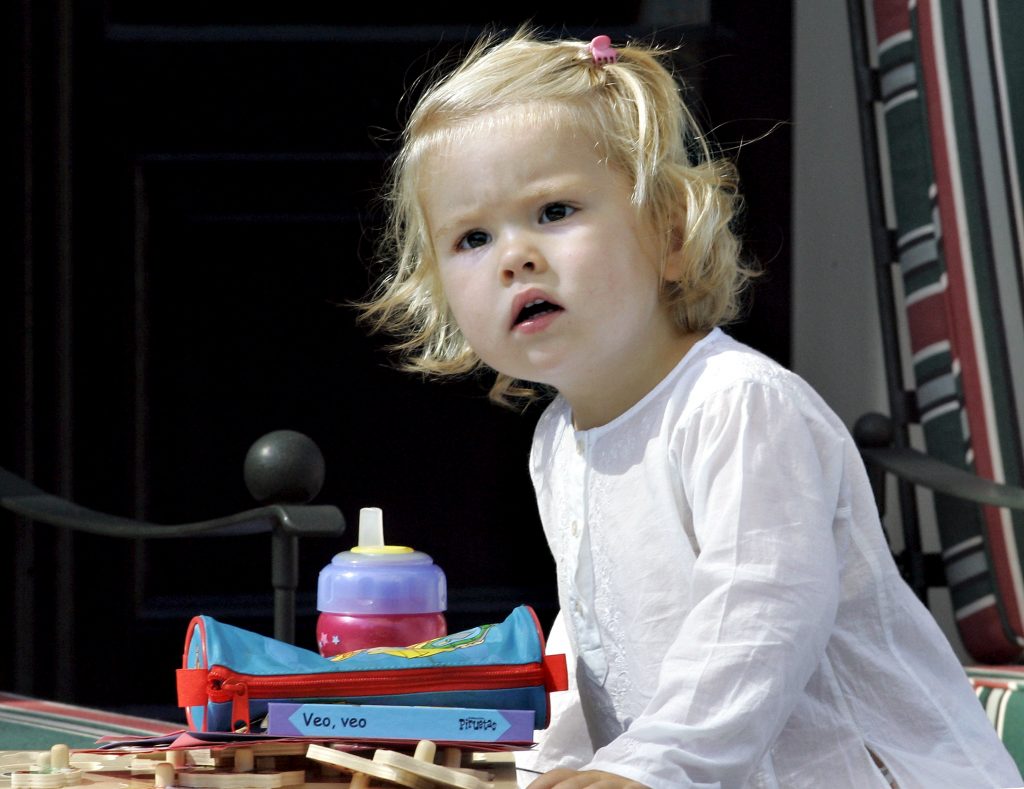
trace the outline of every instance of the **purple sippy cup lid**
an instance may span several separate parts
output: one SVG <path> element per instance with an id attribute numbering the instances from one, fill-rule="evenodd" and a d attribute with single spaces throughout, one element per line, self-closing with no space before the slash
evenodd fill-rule
<path id="1" fill-rule="evenodd" d="M 447 604 L 446 577 L 429 555 L 405 546 L 386 545 L 383 538 L 382 511 L 378 508 L 364 508 L 360 510 L 359 543 L 350 550 L 335 555 L 319 574 L 317 608 L 321 612 L 344 614 L 414 614 L 444 612 Z"/>

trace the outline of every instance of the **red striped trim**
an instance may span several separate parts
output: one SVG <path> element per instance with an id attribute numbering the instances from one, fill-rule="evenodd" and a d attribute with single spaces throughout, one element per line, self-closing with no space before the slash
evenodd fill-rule
<path id="1" fill-rule="evenodd" d="M 958 627 L 964 647 L 974 659 L 989 664 L 1009 663 L 1020 658 L 1022 649 L 1012 642 L 994 605 L 980 610 L 968 616 L 958 620 Z"/>
<path id="2" fill-rule="evenodd" d="M 918 22 L 921 44 L 922 72 L 932 145 L 932 159 L 939 196 L 938 207 L 943 236 L 943 250 L 949 282 L 947 306 L 949 324 L 955 355 L 961 365 L 961 375 L 977 474 L 988 479 L 996 479 L 985 402 L 984 388 L 975 347 L 975 325 L 968 317 L 972 314 L 968 296 L 968 269 L 962 253 L 961 234 L 965 229 L 960 224 L 952 197 L 954 190 L 951 161 L 956 155 L 952 140 L 947 139 L 945 120 L 946 108 L 940 88 L 940 67 L 935 38 L 939 33 L 936 29 L 936 14 L 942 11 L 934 7 L 934 0 L 922 0 L 918 4 Z M 1016 585 L 1006 565 L 1010 555 L 1000 512 L 987 506 L 983 511 L 988 536 L 995 562 L 993 567 L 1000 598 L 1013 629 L 1018 632 L 1024 631 Z M 962 316 L 961 320 L 952 319 L 956 315 Z"/>
<path id="3" fill-rule="evenodd" d="M 941 20 L 941 10 L 934 7 L 935 0 L 921 0 L 918 4 L 917 15 L 922 66 L 922 81 L 926 98 L 934 171 L 939 196 L 938 207 L 943 235 L 942 245 L 949 281 L 947 309 L 955 355 L 960 362 L 962 383 L 976 471 L 981 476 L 991 480 L 996 479 L 982 379 L 977 360 L 972 314 L 968 298 L 968 272 L 962 255 L 961 234 L 967 230 L 960 226 L 954 200 L 953 159 L 957 156 L 955 141 L 947 138 L 944 119 L 949 111 L 940 88 L 940 67 L 936 41 L 936 15 Z M 1009 555 L 1000 510 L 984 506 L 983 513 L 990 545 L 994 556 L 993 569 L 1005 613 L 1013 630 L 1024 634 L 1024 622 L 1012 573 L 1007 566 Z"/>
<path id="4" fill-rule="evenodd" d="M 920 300 L 908 306 L 906 311 L 912 352 L 917 353 L 923 349 L 940 342 L 949 341 L 951 335 L 945 310 L 946 292 L 935 294 Z"/>
<path id="5" fill-rule="evenodd" d="M 910 27 L 910 17 L 907 3 L 876 2 L 874 4 L 875 29 L 878 42 L 882 42 L 897 34 L 909 32 Z"/>
<path id="6" fill-rule="evenodd" d="M 996 665 L 968 666 L 967 671 L 972 681 L 999 682 L 1019 682 L 1024 681 L 1024 667 L 1012 664 L 994 664 Z"/>
<path id="7" fill-rule="evenodd" d="M 985 688 L 1011 690 L 1016 690 L 1016 688 L 1011 688 L 1007 680 L 994 680 L 975 677 L 970 677 L 971 686 Z"/>
<path id="8" fill-rule="evenodd" d="M 166 734 L 181 730 L 184 724 L 175 724 L 136 716 L 126 715 L 31 698 L 8 693 L 0 692 L 0 708 L 9 708 L 19 711 L 50 715 L 137 730 L 142 733 L 155 734 Z"/>
<path id="9" fill-rule="evenodd" d="M 986 415 L 982 406 L 984 398 L 974 339 L 974 326 L 968 318 L 972 313 L 968 299 L 967 273 L 961 251 L 961 229 L 951 196 L 954 192 L 950 147 L 952 141 L 947 140 L 944 116 L 946 110 L 940 88 L 938 56 L 935 46 L 934 10 L 929 0 L 921 0 L 917 7 L 923 88 L 925 93 L 934 172 L 939 197 L 938 208 L 943 235 L 942 247 L 949 283 L 946 302 L 949 313 L 946 318 L 955 355 L 960 364 L 965 401 L 972 406 L 967 411 L 977 472 L 989 479 L 993 479 L 993 467 Z"/>

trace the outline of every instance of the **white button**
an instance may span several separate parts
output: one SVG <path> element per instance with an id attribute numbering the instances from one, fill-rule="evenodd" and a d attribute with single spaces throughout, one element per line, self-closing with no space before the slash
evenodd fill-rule
<path id="1" fill-rule="evenodd" d="M 579 524 L 577 520 L 573 520 L 571 524 L 571 532 L 574 537 L 578 536 L 579 530 Z"/>
<path id="2" fill-rule="evenodd" d="M 576 444 L 576 450 L 578 454 L 583 455 L 585 446 L 583 439 L 577 439 Z"/>

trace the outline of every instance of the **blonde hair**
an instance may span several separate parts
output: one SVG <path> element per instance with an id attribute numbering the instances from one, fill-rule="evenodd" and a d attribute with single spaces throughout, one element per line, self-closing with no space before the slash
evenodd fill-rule
<path id="1" fill-rule="evenodd" d="M 754 272 L 740 261 L 740 243 L 731 226 L 740 206 L 737 174 L 731 162 L 715 158 L 686 104 L 672 71 L 664 65 L 665 50 L 633 42 L 619 48 L 616 63 L 596 64 L 583 40 L 542 40 L 536 32 L 525 27 L 503 40 L 493 33 L 482 36 L 456 68 L 427 88 L 415 105 L 404 130 L 400 151 L 390 166 L 387 192 L 389 223 L 379 252 L 390 268 L 368 301 L 358 306 L 373 331 L 386 331 L 398 338 L 392 348 L 403 353 L 405 368 L 439 376 L 468 374 L 484 366 L 458 328 L 446 301 L 419 197 L 421 164 L 439 146 L 453 141 L 466 122 L 509 106 L 527 106 L 543 120 L 566 118 L 602 143 L 610 164 L 629 176 L 633 186 L 632 203 L 647 214 L 662 237 L 665 250 L 682 243 L 684 261 L 679 278 L 665 285 L 664 299 L 681 331 L 705 331 L 738 317 L 742 290 Z M 499 373 L 490 393 L 491 400 L 507 405 L 516 397 L 534 397 L 537 388 Z"/>

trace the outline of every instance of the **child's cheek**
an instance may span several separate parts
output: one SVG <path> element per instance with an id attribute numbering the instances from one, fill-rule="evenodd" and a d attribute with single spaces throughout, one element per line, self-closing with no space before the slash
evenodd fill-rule
<path id="1" fill-rule="evenodd" d="M 472 282 L 457 276 L 448 276 L 441 281 L 444 293 L 452 314 L 458 327 L 470 344 L 474 345 L 474 337 L 479 331 L 482 300 L 482 294 L 477 294 L 472 287 Z"/>

